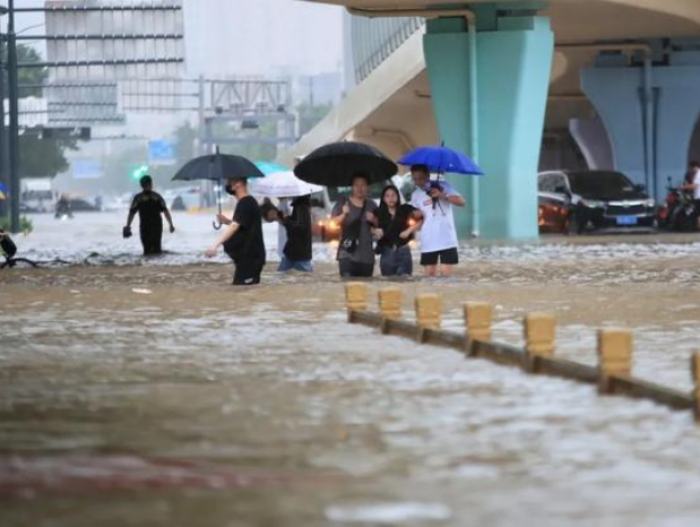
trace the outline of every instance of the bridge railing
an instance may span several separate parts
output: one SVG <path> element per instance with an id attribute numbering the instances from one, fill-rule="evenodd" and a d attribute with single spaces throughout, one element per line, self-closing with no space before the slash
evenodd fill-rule
<path id="1" fill-rule="evenodd" d="M 353 55 L 355 70 L 355 82 L 360 83 L 412 35 L 424 25 L 424 21 L 421 17 L 372 19 L 363 17 L 351 17 L 351 28 Z"/>

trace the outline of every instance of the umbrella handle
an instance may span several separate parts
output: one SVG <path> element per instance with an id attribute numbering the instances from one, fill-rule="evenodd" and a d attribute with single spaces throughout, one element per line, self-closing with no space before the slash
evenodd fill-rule
<path id="1" fill-rule="evenodd" d="M 218 213 L 220 214 L 222 213 L 221 198 L 221 185 L 223 181 L 219 180 L 219 184 L 217 187 L 217 197 Z M 213 220 L 212 225 L 215 230 L 220 230 L 222 227 L 222 223 Z M 216 151 L 217 155 L 219 154 L 217 145 Z M 211 170 L 211 166 L 209 169 Z"/>

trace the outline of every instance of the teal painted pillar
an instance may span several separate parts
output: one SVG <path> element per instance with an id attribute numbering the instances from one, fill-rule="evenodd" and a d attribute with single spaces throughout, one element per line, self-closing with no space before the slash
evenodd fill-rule
<path id="1" fill-rule="evenodd" d="M 534 16 L 487 17 L 478 23 L 477 44 L 477 115 L 478 152 L 470 152 L 470 138 L 469 37 L 466 21 L 461 18 L 446 18 L 429 21 L 424 39 L 424 49 L 438 131 L 446 145 L 461 150 L 478 159 L 486 174 L 479 179 L 478 216 L 480 237 L 494 239 L 525 239 L 537 237 L 537 171 L 553 52 L 554 38 L 547 18 Z M 448 179 L 467 197 L 467 207 L 458 211 L 456 219 L 460 237 L 467 238 L 472 231 L 470 209 L 475 203 L 475 196 L 470 195 L 470 176 L 447 175 Z"/>

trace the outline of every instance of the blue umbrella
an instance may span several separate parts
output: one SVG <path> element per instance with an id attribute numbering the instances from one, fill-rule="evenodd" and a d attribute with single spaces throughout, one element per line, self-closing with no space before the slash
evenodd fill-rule
<path id="1" fill-rule="evenodd" d="M 456 173 L 468 175 L 483 175 L 484 173 L 476 163 L 463 153 L 457 151 L 443 146 L 425 146 L 417 148 L 408 153 L 401 158 L 398 163 L 404 165 L 426 165 L 431 172 L 435 172 L 439 174 L 448 173 Z"/>

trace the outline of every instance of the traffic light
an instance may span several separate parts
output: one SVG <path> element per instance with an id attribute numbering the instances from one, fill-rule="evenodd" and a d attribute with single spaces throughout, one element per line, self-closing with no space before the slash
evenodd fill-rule
<path id="1" fill-rule="evenodd" d="M 132 169 L 130 174 L 132 179 L 136 181 L 138 181 L 144 176 L 148 174 L 149 170 L 149 169 L 148 165 L 140 165 Z"/>

